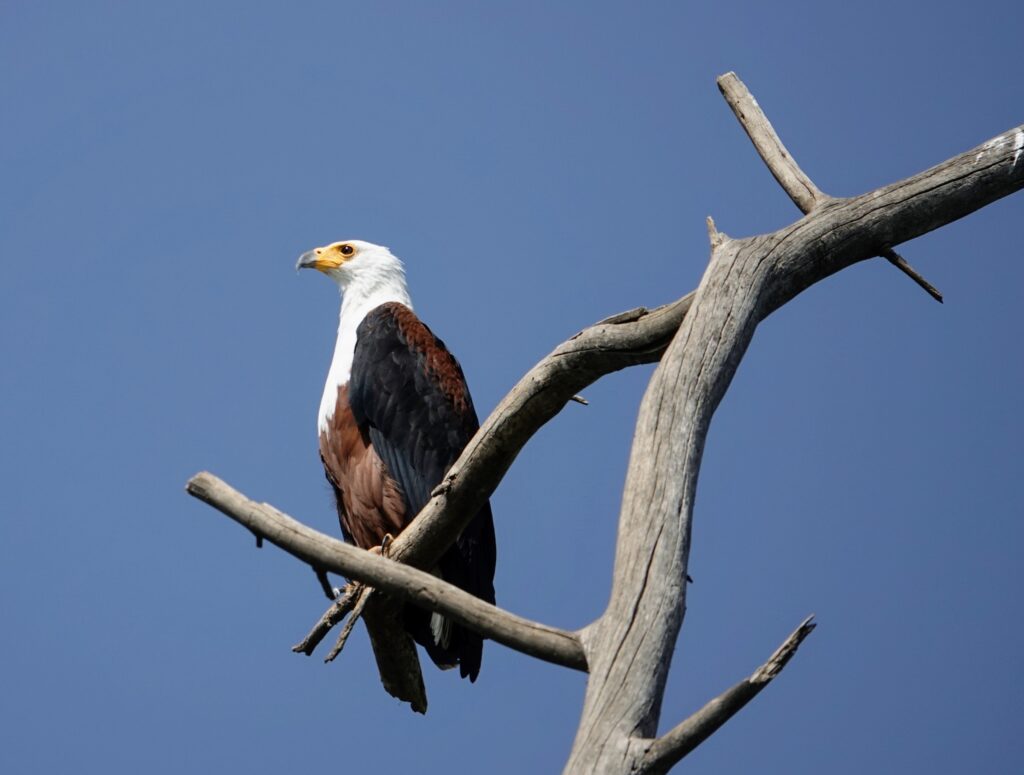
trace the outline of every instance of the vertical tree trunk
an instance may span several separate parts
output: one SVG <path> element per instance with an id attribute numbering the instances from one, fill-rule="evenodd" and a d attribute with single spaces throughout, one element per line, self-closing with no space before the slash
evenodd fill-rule
<path id="1" fill-rule="evenodd" d="M 670 661 L 685 610 L 687 566 L 694 498 L 706 435 L 713 414 L 731 380 L 757 325 L 757 301 L 764 279 L 756 263 L 744 264 L 753 253 L 734 250 L 739 243 L 717 239 L 710 263 L 690 311 L 653 376 L 642 401 L 627 476 L 619 526 L 612 595 L 606 613 L 582 635 L 590 670 L 581 723 L 565 772 L 570 773 L 627 773 L 635 770 L 656 730 Z"/>

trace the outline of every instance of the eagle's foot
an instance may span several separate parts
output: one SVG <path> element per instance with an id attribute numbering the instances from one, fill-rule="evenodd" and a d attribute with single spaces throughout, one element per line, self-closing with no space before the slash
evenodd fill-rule
<path id="1" fill-rule="evenodd" d="M 393 543 L 394 537 L 392 534 L 388 533 L 384 535 L 381 544 L 377 547 L 373 547 L 369 549 L 370 552 L 385 558 L 389 558 L 391 544 Z"/>

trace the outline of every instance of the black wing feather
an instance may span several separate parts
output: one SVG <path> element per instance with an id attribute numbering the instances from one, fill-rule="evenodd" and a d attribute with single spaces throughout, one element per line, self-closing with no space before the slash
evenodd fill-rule
<path id="1" fill-rule="evenodd" d="M 358 327 L 348 398 L 357 423 L 366 428 L 374 448 L 400 487 L 406 504 L 407 519 L 411 520 L 423 507 L 479 426 L 459 365 L 436 336 L 401 305 L 385 304 L 372 310 Z M 438 563 L 444 579 L 489 602 L 494 603 L 493 578 L 496 554 L 493 524 L 489 503 L 484 506 Z M 481 661 L 482 641 L 477 634 L 456 626 L 447 651 L 434 644 L 429 632 L 429 617 L 419 616 L 410 628 L 415 638 L 425 646 L 435 662 L 451 664 L 457 657 L 463 675 L 475 679 Z M 438 369 L 459 382 L 465 400 L 457 403 L 445 390 Z M 415 326 L 414 336 L 406 336 L 411 325 Z M 404 316 L 404 327 L 395 310 Z"/>

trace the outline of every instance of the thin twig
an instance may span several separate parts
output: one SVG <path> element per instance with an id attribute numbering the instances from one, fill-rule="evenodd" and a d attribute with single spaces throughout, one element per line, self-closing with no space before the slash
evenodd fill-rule
<path id="1" fill-rule="evenodd" d="M 325 657 L 324 662 L 328 663 L 333 661 L 343 649 L 345 644 L 355 625 L 361 616 L 373 592 L 372 588 L 363 585 L 359 585 L 360 587 L 357 593 L 357 599 L 348 618 L 339 634 L 335 644 Z"/>
<path id="2" fill-rule="evenodd" d="M 799 626 L 775 651 L 767 661 L 750 676 L 708 703 L 702 708 L 660 738 L 652 742 L 642 761 L 641 771 L 645 773 L 664 773 L 711 735 L 740 710 L 777 676 L 796 652 L 802 642 L 816 626 L 811 615 L 803 621 Z"/>
<path id="3" fill-rule="evenodd" d="M 800 210 L 806 214 L 831 199 L 818 189 L 810 178 L 805 174 L 785 147 L 756 100 L 735 73 L 730 72 L 718 78 L 717 82 L 721 92 L 760 156 L 772 174 Z M 938 302 L 943 303 L 942 294 L 906 261 L 890 248 L 885 248 L 880 254 L 914 281 Z M 709 233 L 713 228 L 713 223 L 709 219 Z"/>
<path id="4" fill-rule="evenodd" d="M 881 256 L 885 258 L 909 277 L 923 289 L 933 298 L 940 303 L 943 303 L 943 297 L 940 291 L 930 283 L 918 272 L 898 253 L 890 248 L 886 248 L 881 252 Z"/>
<path id="5" fill-rule="evenodd" d="M 316 648 L 330 630 L 345 617 L 355 604 L 359 589 L 362 585 L 357 582 L 350 582 L 344 589 L 343 594 L 337 599 L 331 605 L 316 624 L 301 642 L 292 647 L 292 651 L 311 655 Z"/>

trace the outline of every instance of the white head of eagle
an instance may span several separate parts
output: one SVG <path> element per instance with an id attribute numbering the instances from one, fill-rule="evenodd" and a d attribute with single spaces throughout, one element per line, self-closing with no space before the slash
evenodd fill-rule
<path id="1" fill-rule="evenodd" d="M 296 268 L 313 268 L 331 277 L 343 293 L 337 340 L 317 417 L 320 453 L 334 496 L 344 539 L 366 549 L 380 546 L 386 535 L 396 535 L 415 517 L 477 430 L 479 424 L 460 365 L 442 343 L 413 313 L 402 262 L 385 247 L 359 240 L 343 240 L 302 253 Z M 496 551 L 490 504 L 485 504 L 432 570 L 443 579 L 491 603 L 495 601 L 493 583 Z M 444 668 L 459 666 L 462 677 L 477 678 L 482 656 L 481 636 L 440 616 L 409 606 L 403 615 L 406 629 L 427 651 L 434 662 Z"/>

